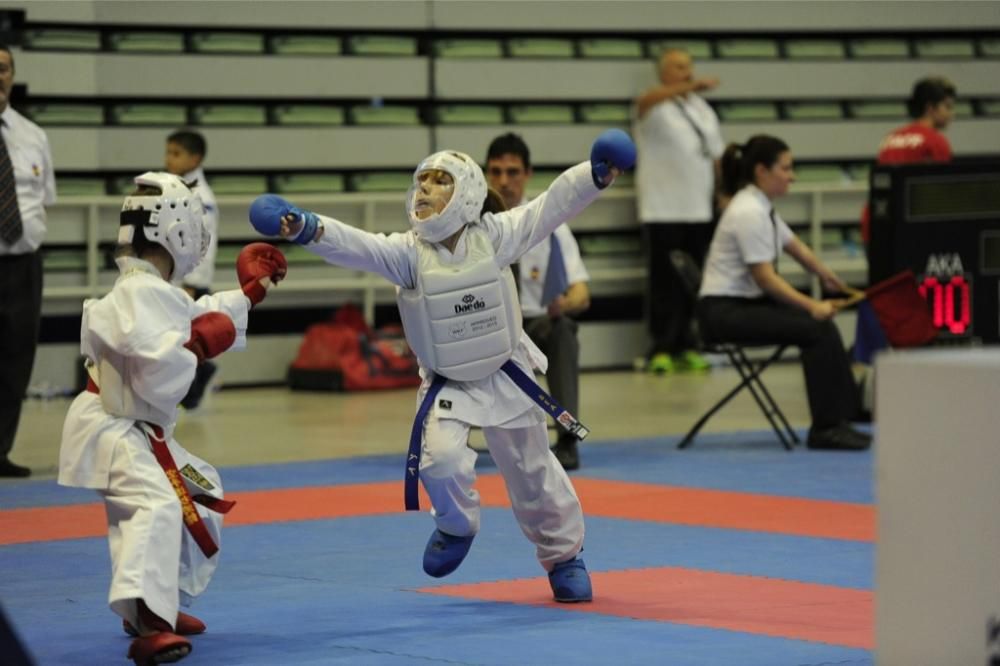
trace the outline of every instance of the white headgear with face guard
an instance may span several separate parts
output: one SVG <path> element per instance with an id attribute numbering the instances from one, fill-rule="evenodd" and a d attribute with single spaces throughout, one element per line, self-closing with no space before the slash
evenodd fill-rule
<path id="1" fill-rule="evenodd" d="M 439 242 L 449 237 L 465 225 L 479 220 L 480 214 L 487 195 L 487 184 L 482 171 L 478 164 L 468 155 L 457 151 L 440 151 L 424 159 L 417 167 L 414 173 L 413 182 L 407 194 L 406 206 L 409 222 L 420 239 L 430 242 Z M 454 189 L 452 197 L 444 209 L 424 219 L 416 217 L 415 206 L 416 199 L 420 192 L 419 174 L 430 170 L 438 170 L 448 173 L 454 181 Z"/>
<path id="2" fill-rule="evenodd" d="M 132 244 L 137 230 L 141 229 L 146 239 L 165 248 L 173 259 L 174 267 L 171 277 L 172 282 L 178 282 L 200 263 L 208 248 L 210 237 L 203 224 L 203 204 L 199 196 L 190 190 L 180 177 L 164 172 L 147 172 L 133 179 L 137 187 L 147 186 L 159 189 L 161 194 L 133 195 L 125 199 L 120 216 L 120 227 L 117 241 L 121 244 Z"/>

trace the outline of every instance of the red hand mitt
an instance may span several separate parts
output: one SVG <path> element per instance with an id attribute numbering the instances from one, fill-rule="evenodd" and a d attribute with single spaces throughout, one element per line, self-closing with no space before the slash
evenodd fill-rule
<path id="1" fill-rule="evenodd" d="M 197 356 L 199 364 L 222 353 L 232 346 L 236 338 L 236 330 L 232 320 L 226 315 L 220 312 L 208 312 L 193 319 L 191 323 L 191 338 L 183 345 Z"/>
<path id="2" fill-rule="evenodd" d="M 275 247 L 266 243 L 259 242 L 249 244 L 242 249 L 238 257 L 236 266 L 239 281 L 244 294 L 250 299 L 252 306 L 260 303 L 266 295 L 266 290 L 259 280 L 268 276 L 275 284 L 287 275 L 287 262 L 283 254 Z"/>

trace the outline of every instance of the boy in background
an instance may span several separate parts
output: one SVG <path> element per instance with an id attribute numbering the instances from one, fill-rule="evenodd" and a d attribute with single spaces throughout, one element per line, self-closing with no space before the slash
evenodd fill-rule
<path id="1" fill-rule="evenodd" d="M 182 178 L 201 199 L 204 211 L 203 220 L 205 230 L 210 236 L 209 244 L 204 258 L 183 280 L 181 286 L 195 300 L 210 293 L 214 274 L 215 262 L 218 246 L 218 209 L 215 196 L 207 182 L 202 164 L 207 151 L 206 141 L 199 132 L 183 129 L 172 133 L 166 140 L 165 168 L 167 172 Z M 195 379 L 189 391 L 180 404 L 187 410 L 197 409 L 211 379 L 217 371 L 217 366 L 209 360 L 198 366 Z"/>

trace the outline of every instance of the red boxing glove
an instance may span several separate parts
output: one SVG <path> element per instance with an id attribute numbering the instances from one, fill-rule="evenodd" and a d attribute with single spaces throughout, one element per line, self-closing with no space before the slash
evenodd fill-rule
<path id="1" fill-rule="evenodd" d="M 244 293 L 250 300 L 252 305 L 256 305 L 264 299 L 267 289 L 259 283 L 262 278 L 269 277 L 274 284 L 284 278 L 287 272 L 287 262 L 283 254 L 275 247 L 266 243 L 256 242 L 246 246 L 241 250 L 236 263 L 239 282 Z"/>
<path id="2" fill-rule="evenodd" d="M 214 358 L 231 347 L 236 339 L 236 330 L 233 322 L 226 314 L 214 311 L 200 315 L 191 321 L 191 337 L 183 346 L 196 355 L 199 364 L 208 359 Z"/>

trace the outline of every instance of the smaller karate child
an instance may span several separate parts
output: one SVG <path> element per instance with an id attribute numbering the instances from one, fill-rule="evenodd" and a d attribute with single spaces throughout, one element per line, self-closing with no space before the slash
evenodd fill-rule
<path id="1" fill-rule="evenodd" d="M 216 567 L 223 515 L 234 503 L 225 501 L 218 473 L 211 465 L 188 452 L 173 437 L 178 403 L 188 391 L 198 365 L 228 349 L 244 347 L 249 309 L 263 299 L 268 288 L 287 274 L 285 257 L 273 246 L 257 242 L 244 248 L 236 263 L 241 288 L 193 300 L 178 285 L 204 256 L 209 240 L 204 228 L 202 200 L 177 176 L 150 171 L 135 178 L 137 189 L 125 200 L 120 217 L 116 262 L 121 272 L 109 295 L 84 301 L 80 344 L 89 376 L 88 388 L 73 401 L 63 427 L 58 482 L 64 486 L 93 488 L 105 499 L 112 570 L 109 604 L 122 619 L 126 632 L 134 636 L 127 656 L 139 665 L 178 661 L 193 649 L 186 635 L 204 632 L 205 623 L 179 611 L 179 605 L 189 605 L 206 587 Z"/>

